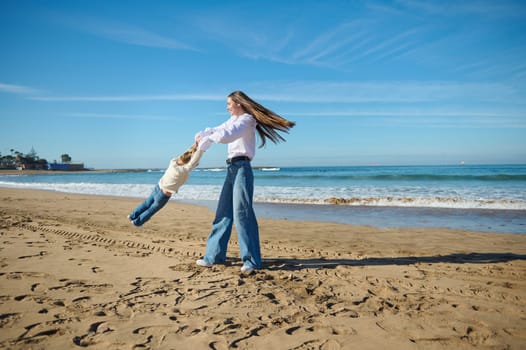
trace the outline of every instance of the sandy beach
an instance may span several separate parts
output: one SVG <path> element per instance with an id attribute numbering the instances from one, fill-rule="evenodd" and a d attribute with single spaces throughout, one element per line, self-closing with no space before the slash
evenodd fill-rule
<path id="1" fill-rule="evenodd" d="M 240 274 L 235 231 L 231 241 L 228 263 L 207 269 L 197 267 L 194 262 L 203 254 L 213 215 L 207 208 L 171 202 L 141 229 L 135 229 L 125 217 L 141 200 L 0 188 L 0 349 L 69 349 L 83 347 L 94 349 L 485 349 L 526 349 L 526 235 L 485 233 L 439 229 L 384 229 L 318 222 L 259 219 L 264 269 L 249 275 Z"/>

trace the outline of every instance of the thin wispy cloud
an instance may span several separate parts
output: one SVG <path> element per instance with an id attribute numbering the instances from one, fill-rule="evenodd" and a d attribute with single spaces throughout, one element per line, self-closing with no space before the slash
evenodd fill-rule
<path id="1" fill-rule="evenodd" d="M 227 47 L 239 56 L 255 60 L 265 60 L 292 65 L 307 65 L 350 72 L 367 67 L 372 63 L 395 64 L 401 62 L 417 65 L 436 72 L 443 71 L 452 76 L 455 72 L 466 73 L 468 77 L 492 79 L 504 75 L 510 77 L 523 74 L 505 71 L 510 62 L 491 59 L 487 66 L 468 67 L 473 60 L 500 54 L 498 49 L 487 52 L 477 52 L 476 48 L 480 38 L 494 35 L 495 24 L 517 16 L 516 12 L 522 12 L 526 17 L 526 6 L 516 2 L 469 1 L 465 2 L 448 2 L 400 0 L 392 3 L 366 3 L 357 15 L 353 4 L 342 5 L 341 13 L 349 13 L 348 17 L 342 16 L 330 26 L 321 28 L 316 32 L 306 25 L 316 18 L 305 18 L 280 24 L 279 31 L 268 27 L 268 23 L 238 22 L 233 24 L 228 16 L 222 14 L 209 13 L 195 21 L 197 29 L 207 37 Z M 464 16 L 466 26 L 453 25 L 449 18 Z M 461 70 L 457 66 L 463 66 L 471 69 Z M 323 16 L 323 12 L 308 15 Z"/>
<path id="2" fill-rule="evenodd" d="M 408 117 L 425 118 L 422 120 L 427 120 L 426 118 L 434 117 L 455 118 L 509 118 L 522 119 L 526 112 L 526 110 L 521 112 L 515 111 L 498 111 L 464 110 L 451 109 L 447 110 L 437 109 L 399 109 L 391 108 L 388 110 L 379 110 L 375 108 L 358 110 L 349 110 L 327 111 L 328 110 L 301 112 L 302 111 L 288 112 L 283 112 L 283 115 L 305 117 Z"/>
<path id="3" fill-rule="evenodd" d="M 29 97 L 33 100 L 47 102 L 133 102 L 156 101 L 222 101 L 226 98 L 224 94 L 159 94 L 155 95 L 125 95 L 103 96 L 39 96 Z"/>
<path id="4" fill-rule="evenodd" d="M 316 37 L 309 43 L 307 45 L 291 55 L 291 59 L 298 62 L 319 62 L 322 58 L 333 54 L 339 52 L 342 48 L 346 48 L 349 44 L 354 42 L 363 36 L 364 32 L 357 29 L 360 23 L 354 22 L 346 22 L 336 26 L 333 29 L 323 33 Z"/>
<path id="5" fill-rule="evenodd" d="M 516 85 L 523 85 L 520 81 L 526 71 L 526 64 L 523 58 L 526 54 L 526 51 L 521 47 L 513 47 L 506 50 L 494 50 L 482 59 L 472 61 L 463 65 L 460 65 L 452 69 L 452 72 L 459 72 L 471 78 L 480 79 L 495 79 L 503 77 L 510 81 L 516 81 Z"/>
<path id="6" fill-rule="evenodd" d="M 512 79 L 520 80 L 523 77 L 526 70 L 526 64 L 523 58 L 526 54 L 526 51 L 522 48 L 513 48 L 505 51 L 495 53 L 482 62 L 476 67 L 472 67 L 472 70 L 468 72 L 476 77 L 499 76 L 506 76 Z"/>
<path id="7" fill-rule="evenodd" d="M 178 40 L 147 31 L 143 29 L 130 26 L 118 25 L 114 24 L 106 27 L 94 26 L 90 27 L 89 31 L 112 40 L 129 44 L 141 46 L 185 50 L 197 50 Z"/>
<path id="8" fill-rule="evenodd" d="M 174 116 L 151 115 L 147 114 L 142 115 L 134 114 L 119 114 L 97 113 L 82 113 L 75 112 L 63 114 L 64 117 L 78 118 L 95 119 L 108 119 L 131 120 L 162 120 L 166 121 L 171 120 L 181 119 L 181 118 Z"/>
<path id="9" fill-rule="evenodd" d="M 477 107 L 469 108 L 456 108 L 452 106 L 448 108 L 430 106 L 417 108 L 409 106 L 391 106 L 381 108 L 374 106 L 370 106 L 359 108 L 343 108 L 336 110 L 285 111 L 281 114 L 290 118 L 351 118 L 359 123 L 373 124 L 380 127 L 395 126 L 426 128 L 456 128 L 460 127 L 467 128 L 517 128 L 522 129 L 526 128 L 526 109 L 501 109 L 483 110 Z"/>
<path id="10" fill-rule="evenodd" d="M 526 6 L 523 2 L 509 1 L 494 1 L 480 0 L 458 1 L 443 1 L 439 2 L 431 0 L 398 0 L 395 2 L 407 9 L 419 10 L 429 14 L 442 15 L 448 16 L 461 14 L 466 15 L 478 15 L 482 17 L 526 17 Z"/>
<path id="11" fill-rule="evenodd" d="M 469 129 L 526 129 L 526 121 L 520 118 L 504 117 L 442 117 L 440 118 L 431 116 L 423 118 L 409 117 L 399 117 L 379 119 L 374 119 L 371 122 L 378 127 L 393 127 L 416 128 L 422 129 L 426 128 L 430 129 L 441 128 L 460 129 L 458 128 Z"/>
<path id="12" fill-rule="evenodd" d="M 0 92 L 6 93 L 17 94 L 21 94 L 25 95 L 30 94 L 34 94 L 39 92 L 39 90 L 35 89 L 34 88 L 22 85 L 9 84 L 5 83 L 0 83 Z"/>
<path id="13" fill-rule="evenodd" d="M 423 108 L 417 109 L 408 107 L 402 108 L 390 107 L 382 110 L 375 107 L 367 107 L 367 108 L 347 110 L 323 110 L 303 112 L 299 111 L 283 111 L 282 115 L 295 118 L 307 118 L 311 117 L 322 118 L 354 118 L 366 123 L 375 123 L 379 126 L 385 127 L 391 125 L 424 128 L 511 128 L 522 129 L 526 128 L 526 110 L 521 111 L 515 110 L 500 110 L 458 109 Z M 129 114 L 95 113 L 73 112 L 62 114 L 62 116 L 68 118 L 122 120 L 150 120 L 167 121 L 182 120 L 186 117 L 169 115 Z"/>
<path id="14" fill-rule="evenodd" d="M 514 67 L 512 67 L 512 71 L 515 75 L 514 76 L 515 79 L 522 79 L 526 77 L 526 63 L 522 64 L 520 64 Z"/>
<path id="15" fill-rule="evenodd" d="M 468 83 L 429 81 L 373 81 L 351 82 L 315 81 L 277 81 L 273 82 L 262 82 L 249 84 L 250 94 L 259 100 L 300 103 L 393 103 L 438 102 L 467 101 L 488 101 L 512 103 L 520 101 L 520 96 L 514 88 L 500 83 Z M 224 101 L 226 94 L 224 89 L 217 89 L 217 92 L 200 93 L 174 94 L 170 93 L 162 94 L 88 96 L 70 96 L 64 95 L 32 96 L 27 98 L 33 100 L 47 102 L 128 102 L 159 101 Z"/>
<path id="16" fill-rule="evenodd" d="M 57 14 L 53 16 L 56 22 L 68 27 L 103 38 L 117 42 L 133 45 L 148 47 L 170 49 L 196 51 L 200 51 L 191 45 L 175 37 L 140 27 L 141 26 L 103 18 L 84 16 Z"/>
<path id="17" fill-rule="evenodd" d="M 370 57 L 377 60 L 381 59 L 394 54 L 399 53 L 408 47 L 413 45 L 418 41 L 408 41 L 411 37 L 420 32 L 420 28 L 414 28 L 379 41 L 379 43 L 365 50 L 361 53 L 357 55 L 353 55 L 350 59 L 350 61 L 356 61 L 365 58 Z"/>
<path id="18" fill-rule="evenodd" d="M 260 59 L 292 65 L 309 65 L 346 70 L 354 62 L 366 59 L 381 60 L 400 56 L 424 43 L 423 34 L 429 27 L 418 24 L 409 25 L 404 22 L 405 18 L 401 15 L 395 20 L 388 18 L 389 22 L 398 22 L 396 27 L 380 32 L 376 29 L 386 26 L 387 17 L 384 13 L 379 19 L 374 12 L 365 14 L 365 18 L 344 20 L 317 32 L 313 32 L 302 22 L 296 22 L 292 21 L 281 27 L 279 31 L 263 28 L 250 22 L 246 23 L 242 22 L 233 25 L 227 16 L 211 15 L 195 20 L 197 29 L 202 32 L 209 38 L 222 44 L 243 57 L 251 59 Z"/>
<path id="19" fill-rule="evenodd" d="M 504 84 L 496 83 L 468 83 L 429 81 L 385 81 L 341 82 L 319 81 L 315 82 L 296 81 L 292 82 L 279 82 L 254 84 L 251 86 L 257 93 L 260 99 L 287 102 L 320 103 L 367 103 L 371 102 L 384 103 L 399 103 L 461 101 L 500 101 L 505 102 L 520 101 L 520 97 L 516 90 Z"/>
<path id="20" fill-rule="evenodd" d="M 452 69 L 453 72 L 464 72 L 471 73 L 479 71 L 491 65 L 492 65 L 491 61 L 487 58 L 481 60 L 469 62 L 465 64 L 457 66 Z"/>

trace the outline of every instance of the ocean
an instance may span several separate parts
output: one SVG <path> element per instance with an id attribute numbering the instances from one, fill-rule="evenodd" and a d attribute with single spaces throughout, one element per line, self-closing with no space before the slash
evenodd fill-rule
<path id="1" fill-rule="evenodd" d="M 353 166 L 331 167 L 254 167 L 255 183 L 255 209 L 258 217 L 298 220 L 327 221 L 379 227 L 440 227 L 491 232 L 526 233 L 526 165 L 461 165 L 457 166 Z M 72 193 L 119 196 L 145 198 L 157 182 L 165 169 L 131 172 L 92 172 L 57 174 L 19 175 L 0 175 L 0 187 L 35 189 Z M 188 181 L 171 200 L 204 205 L 214 210 L 225 175 L 225 168 L 198 168 L 193 171 Z"/>

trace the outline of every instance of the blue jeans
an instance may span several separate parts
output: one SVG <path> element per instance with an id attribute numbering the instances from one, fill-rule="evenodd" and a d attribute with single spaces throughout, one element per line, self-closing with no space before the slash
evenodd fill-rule
<path id="1" fill-rule="evenodd" d="M 235 224 L 238 235 L 238 239 L 241 259 L 244 265 L 256 268 L 261 268 L 261 258 L 258 225 L 253 208 L 253 201 L 254 179 L 251 166 L 249 160 L 243 160 L 234 162 L 228 166 L 226 178 L 221 192 L 214 222 L 213 221 L 212 231 L 208 237 L 204 259 L 208 263 L 216 264 L 225 262 L 228 243 L 230 238 L 233 224 Z"/>
<path id="2" fill-rule="evenodd" d="M 135 226 L 142 226 L 146 222 L 159 210 L 166 205 L 171 196 L 165 195 L 161 190 L 158 184 L 154 188 L 151 193 L 141 204 L 136 207 L 130 215 L 130 218 Z"/>

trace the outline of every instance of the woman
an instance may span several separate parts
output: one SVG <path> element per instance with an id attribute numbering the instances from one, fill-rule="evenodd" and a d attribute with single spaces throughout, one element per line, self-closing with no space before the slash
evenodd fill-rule
<path id="1" fill-rule="evenodd" d="M 196 141 L 206 145 L 211 142 L 228 144 L 227 175 L 221 192 L 211 233 L 208 237 L 205 256 L 195 262 L 200 266 L 207 267 L 225 262 L 228 243 L 231 234 L 232 224 L 236 225 L 241 258 L 243 265 L 241 269 L 242 273 L 249 273 L 256 269 L 261 268 L 261 258 L 258 226 L 253 207 L 253 196 L 254 180 L 250 161 L 254 159 L 256 134 L 257 130 L 261 140 L 260 148 L 265 145 L 267 138 L 275 143 L 285 140 L 277 131 L 286 132 L 296 124 L 285 119 L 256 102 L 241 91 L 235 91 L 228 96 L 227 103 L 227 109 L 231 116 L 229 120 L 219 126 L 212 128 L 208 128 L 196 135 Z"/>

